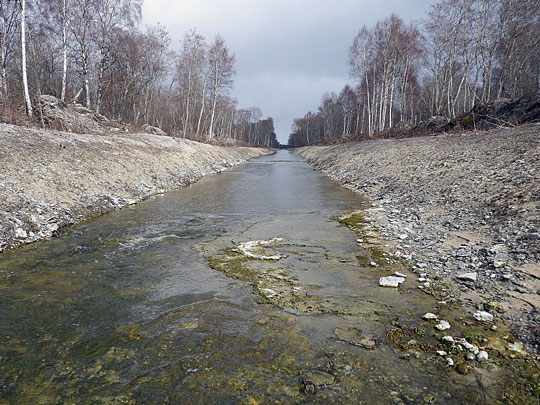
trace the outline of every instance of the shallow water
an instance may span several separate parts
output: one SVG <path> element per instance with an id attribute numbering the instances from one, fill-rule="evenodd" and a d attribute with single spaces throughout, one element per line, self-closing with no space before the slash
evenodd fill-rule
<path id="1" fill-rule="evenodd" d="M 391 272 L 361 266 L 362 247 L 357 245 L 355 233 L 331 218 L 338 214 L 368 206 L 364 200 L 311 169 L 304 161 L 289 152 L 281 151 L 275 155 L 259 158 L 228 172 L 210 177 L 177 192 L 169 193 L 73 227 L 58 238 L 34 244 L 0 256 L 0 403 L 265 403 L 269 402 L 386 403 L 493 403 L 495 391 L 485 387 L 493 378 L 479 384 L 478 375 L 460 376 L 426 349 L 404 360 L 403 351 L 386 340 L 387 329 L 404 325 L 431 335 L 433 327 L 420 320 L 423 313 L 433 310 L 436 301 L 420 292 L 409 278 L 401 290 L 378 288 L 378 278 Z M 253 278 L 230 277 L 208 265 L 241 242 L 282 238 L 271 250 L 287 255 L 282 260 L 244 263 Z M 356 328 L 377 343 L 373 351 L 339 340 L 335 328 Z"/>

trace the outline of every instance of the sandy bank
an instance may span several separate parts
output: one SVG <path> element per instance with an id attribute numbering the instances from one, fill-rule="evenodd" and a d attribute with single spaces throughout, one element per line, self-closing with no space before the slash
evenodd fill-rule
<path id="1" fill-rule="evenodd" d="M 478 306 L 493 305 L 497 316 L 508 318 L 515 324 L 517 333 L 538 351 L 540 346 L 540 125 L 531 125 L 515 129 L 499 129 L 481 133 L 405 139 L 378 140 L 333 146 L 299 148 L 295 150 L 317 169 L 321 170 L 342 184 L 367 195 L 380 210 L 378 221 L 383 233 L 398 242 L 397 248 L 411 252 L 418 272 L 425 272 L 433 285 L 439 281 L 455 287 L 462 299 Z"/>
<path id="2" fill-rule="evenodd" d="M 79 222 L 87 217 L 107 212 L 141 200 L 153 194 L 161 193 L 191 184 L 207 174 L 221 171 L 272 151 L 263 149 L 238 147 L 220 147 L 169 137 L 144 134 L 83 135 L 54 131 L 45 131 L 0 124 L 0 251 L 57 234 L 62 227 Z"/>

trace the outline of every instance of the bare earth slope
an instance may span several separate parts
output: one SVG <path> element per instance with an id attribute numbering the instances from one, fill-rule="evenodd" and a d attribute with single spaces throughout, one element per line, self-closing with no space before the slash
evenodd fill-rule
<path id="1" fill-rule="evenodd" d="M 78 222 L 87 217 L 109 211 L 141 200 L 151 195 L 182 187 L 196 181 L 206 174 L 221 171 L 250 159 L 271 152 L 265 149 L 237 147 L 220 147 L 169 137 L 144 134 L 83 135 L 54 131 L 35 130 L 0 123 L 0 251 L 56 234 L 64 226 Z"/>
<path id="2" fill-rule="evenodd" d="M 366 194 L 380 210 L 379 221 L 385 235 L 398 242 L 398 248 L 412 252 L 417 272 L 424 272 L 435 282 L 439 278 L 461 290 L 461 297 L 478 306 L 490 301 L 508 318 L 513 320 L 519 334 L 538 351 L 540 346 L 540 125 L 530 125 L 514 129 L 498 129 L 482 133 L 403 139 L 378 140 L 333 146 L 300 148 L 295 151 L 305 158 L 317 169 L 321 170 L 342 184 Z M 476 281 L 462 279 L 465 273 L 476 273 Z"/>

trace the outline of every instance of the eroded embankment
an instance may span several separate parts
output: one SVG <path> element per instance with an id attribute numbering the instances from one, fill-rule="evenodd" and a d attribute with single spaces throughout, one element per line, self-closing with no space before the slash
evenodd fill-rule
<path id="1" fill-rule="evenodd" d="M 258 148 L 230 147 L 220 147 L 169 137 L 144 134 L 83 135 L 54 131 L 45 131 L 0 124 L 0 251 L 57 234 L 60 229 L 90 216 L 107 212 L 144 199 L 151 195 L 161 193 L 191 184 L 207 174 L 221 171 L 272 151 Z"/>
<path id="2" fill-rule="evenodd" d="M 314 166 L 347 187 L 364 192 L 378 209 L 378 221 L 384 227 L 382 233 L 398 242 L 398 248 L 410 251 L 416 265 L 413 269 L 422 275 L 418 284 L 428 292 L 440 283 L 452 284 L 463 300 L 483 308 L 489 308 L 497 316 L 511 320 L 519 336 L 538 352 L 540 345 L 540 126 L 533 125 L 514 129 L 500 129 L 482 133 L 393 140 L 379 140 L 333 146 L 300 148 L 295 151 Z"/>

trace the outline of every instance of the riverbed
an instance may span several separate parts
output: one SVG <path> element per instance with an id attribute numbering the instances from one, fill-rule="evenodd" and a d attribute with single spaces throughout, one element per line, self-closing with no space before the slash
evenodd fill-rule
<path id="1" fill-rule="evenodd" d="M 378 238 L 376 224 L 347 221 L 347 213 L 370 211 L 370 202 L 312 169 L 305 161 L 285 150 L 274 155 L 261 157 L 229 171 L 207 177 L 184 189 L 155 197 L 72 227 L 58 237 L 6 252 L 0 258 L 0 403 L 307 403 L 491 403 L 537 399 L 529 361 L 519 357 L 509 362 L 504 346 L 510 338 L 501 324 L 497 331 L 471 320 L 471 315 L 420 291 L 407 261 L 396 256 L 391 243 Z M 466 361 L 458 348 L 447 348 L 461 373 L 438 354 L 443 335 L 472 336 L 497 359 L 489 362 Z M 397 271 L 406 276 L 400 288 L 379 288 L 379 279 Z M 442 333 L 434 329 L 435 322 L 421 319 L 427 311 L 449 321 L 453 328 Z M 241 246 L 252 246 L 255 258 L 246 256 Z"/>

